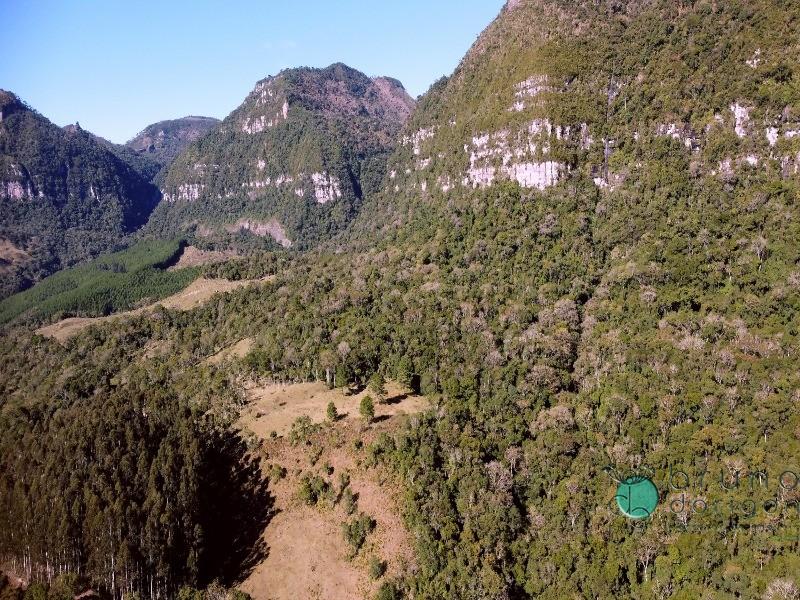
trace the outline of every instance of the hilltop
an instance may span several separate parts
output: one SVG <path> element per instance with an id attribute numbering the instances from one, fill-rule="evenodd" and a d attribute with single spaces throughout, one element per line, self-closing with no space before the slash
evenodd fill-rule
<path id="1" fill-rule="evenodd" d="M 224 238 L 240 231 L 271 239 L 285 247 L 303 248 L 341 231 L 359 211 L 363 199 L 379 190 L 385 173 L 385 164 L 401 128 L 415 104 L 398 81 L 387 78 L 372 78 L 338 63 L 325 69 L 291 69 L 260 81 L 244 102 L 208 135 L 190 145 L 168 169 L 162 187 L 165 201 L 156 212 L 147 230 L 154 235 L 191 231 L 200 238 Z"/>

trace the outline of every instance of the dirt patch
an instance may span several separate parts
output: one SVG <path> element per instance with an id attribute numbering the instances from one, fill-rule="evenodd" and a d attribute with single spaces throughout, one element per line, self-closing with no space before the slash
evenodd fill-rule
<path id="1" fill-rule="evenodd" d="M 254 340 L 251 338 L 246 338 L 222 350 L 206 359 L 207 363 L 215 365 L 218 365 L 231 360 L 244 357 L 249 353 L 253 346 Z"/>
<path id="2" fill-rule="evenodd" d="M 364 464 L 367 450 L 354 447 L 356 439 L 368 446 L 380 433 L 394 431 L 404 418 L 399 415 L 376 422 L 365 430 L 361 421 L 345 419 L 334 424 L 326 423 L 305 443 L 293 445 L 285 438 L 273 438 L 258 436 L 261 440 L 260 452 L 264 466 L 277 465 L 286 469 L 286 478 L 271 481 L 270 486 L 278 513 L 272 518 L 262 537 L 268 549 L 267 558 L 252 571 L 240 587 L 256 600 L 295 600 L 302 599 L 351 600 L 357 598 L 372 598 L 383 580 L 409 574 L 416 568 L 411 537 L 400 516 L 401 489 L 381 467 L 367 468 Z M 357 512 L 367 513 L 375 520 L 376 526 L 357 555 L 349 559 L 350 548 L 344 538 L 341 524 L 353 518 L 346 513 L 338 495 L 315 506 L 304 505 L 296 495 L 304 474 L 323 476 L 338 493 L 340 475 L 346 472 L 350 477 L 350 488 L 357 496 Z M 373 581 L 368 574 L 368 564 L 372 556 L 387 563 L 387 571 L 381 580 Z M 317 395 L 320 389 L 304 386 L 286 386 L 295 398 L 310 393 L 326 405 L 329 397 Z M 243 429 L 250 432 L 246 417 L 240 422 Z"/>
<path id="3" fill-rule="evenodd" d="M 167 270 L 172 271 L 184 268 L 201 266 L 220 263 L 234 258 L 238 255 L 232 251 L 218 251 L 202 250 L 194 246 L 186 246 L 183 250 L 177 263 Z"/>
<path id="4" fill-rule="evenodd" d="M 204 304 L 217 294 L 226 293 L 264 281 L 271 281 L 272 277 L 261 280 L 252 280 L 232 281 L 221 279 L 212 279 L 198 278 L 181 292 L 144 307 L 104 317 L 86 318 L 68 318 L 36 330 L 37 334 L 47 337 L 51 337 L 61 342 L 77 334 L 91 325 L 107 322 L 115 319 L 126 318 L 149 312 L 160 306 L 170 309 L 181 310 L 190 310 Z"/>
<path id="5" fill-rule="evenodd" d="M 359 406 L 362 398 L 370 393 L 367 389 L 357 394 L 347 395 L 340 389 L 331 390 L 322 382 L 311 383 L 284 385 L 272 384 L 247 390 L 247 396 L 251 403 L 242 414 L 242 424 L 260 437 L 267 438 L 273 430 L 279 435 L 286 435 L 290 431 L 292 423 L 300 416 L 309 416 L 316 424 L 326 420 L 327 403 L 333 402 L 342 420 L 359 420 Z M 418 413 L 427 409 L 430 405 L 424 397 L 411 395 L 398 385 L 388 381 L 387 386 L 388 399 L 386 403 L 380 405 L 375 400 L 375 417 L 378 422 L 397 415 Z"/>
<path id="6" fill-rule="evenodd" d="M 14 265 L 25 263 L 30 259 L 30 255 L 26 252 L 16 246 L 8 240 L 0 238 L 0 273 L 8 273 Z"/>

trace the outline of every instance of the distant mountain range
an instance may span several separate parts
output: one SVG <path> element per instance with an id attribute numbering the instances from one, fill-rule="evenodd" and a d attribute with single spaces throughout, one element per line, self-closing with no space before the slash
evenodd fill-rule
<path id="1" fill-rule="evenodd" d="M 164 166 L 169 164 L 190 144 L 205 136 L 220 121 L 216 118 L 197 116 L 188 116 L 183 118 L 162 121 L 148 126 L 136 136 L 127 142 L 125 146 L 138 153 L 152 158 Z"/>
<path id="2" fill-rule="evenodd" d="M 127 244 L 128 238 L 150 219 L 145 235 L 167 238 L 194 235 L 208 243 L 221 243 L 243 234 L 279 247 L 303 248 L 343 230 L 358 212 L 365 196 L 378 192 L 384 179 L 386 162 L 415 103 L 398 80 L 371 77 L 338 63 L 326 69 L 292 69 L 261 81 L 241 106 L 222 122 L 212 118 L 191 116 L 152 124 L 124 145 L 116 144 L 83 130 L 77 123 L 60 129 L 8 92 L 1 92 L 0 151 L 0 268 L 6 276 L 0 288 L 0 298 L 26 287 L 49 273 Z"/>
<path id="3" fill-rule="evenodd" d="M 0 285 L 0 298 L 31 284 L 49 273 L 124 245 L 125 237 L 138 229 L 147 221 L 160 196 L 158 190 L 145 175 L 77 125 L 61 129 L 20 101 L 12 92 L 0 91 L 0 272 L 3 276 Z"/>
<path id="4" fill-rule="evenodd" d="M 324 69 L 292 69 L 260 81 L 241 105 L 205 136 L 190 145 L 169 167 L 162 185 L 164 199 L 148 225 L 147 232 L 161 237 L 191 232 L 201 238 L 220 239 L 241 232 L 268 238 L 285 247 L 303 248 L 340 232 L 356 216 L 365 197 L 377 192 L 383 183 L 387 161 L 396 144 L 399 132 L 416 104 L 398 81 L 388 78 L 371 78 L 340 63 Z"/>

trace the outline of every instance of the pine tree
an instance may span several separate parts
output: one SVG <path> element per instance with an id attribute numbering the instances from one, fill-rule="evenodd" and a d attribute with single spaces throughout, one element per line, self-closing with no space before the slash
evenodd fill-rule
<path id="1" fill-rule="evenodd" d="M 373 399 L 370 395 L 366 395 L 361 399 L 359 410 L 360 414 L 367 424 L 371 423 L 375 415 Z"/>
<path id="2" fill-rule="evenodd" d="M 333 401 L 328 403 L 326 412 L 328 421 L 335 422 L 338 420 L 339 416 L 337 409 Z"/>
<path id="3" fill-rule="evenodd" d="M 386 399 L 387 392 L 385 379 L 380 372 L 376 372 L 370 377 L 369 384 L 369 389 L 376 397 L 379 403 L 383 403 Z"/>

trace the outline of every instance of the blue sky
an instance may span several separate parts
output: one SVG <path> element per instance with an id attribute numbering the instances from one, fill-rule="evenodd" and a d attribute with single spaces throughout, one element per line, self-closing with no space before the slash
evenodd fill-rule
<path id="1" fill-rule="evenodd" d="M 292 66 L 323 66 L 342 61 L 370 75 L 387 75 L 399 78 L 414 97 L 422 93 L 440 76 L 451 73 L 482 29 L 498 14 L 505 0 L 312 0 L 288 2 L 265 0 L 196 1 L 170 0 L 0 0 L 0 37 L 7 52 L 0 64 L 0 88 L 11 90 L 56 124 L 63 125 L 79 121 L 82 127 L 116 142 L 124 142 L 151 122 L 193 114 L 223 118 L 239 104 L 259 79 Z"/>

